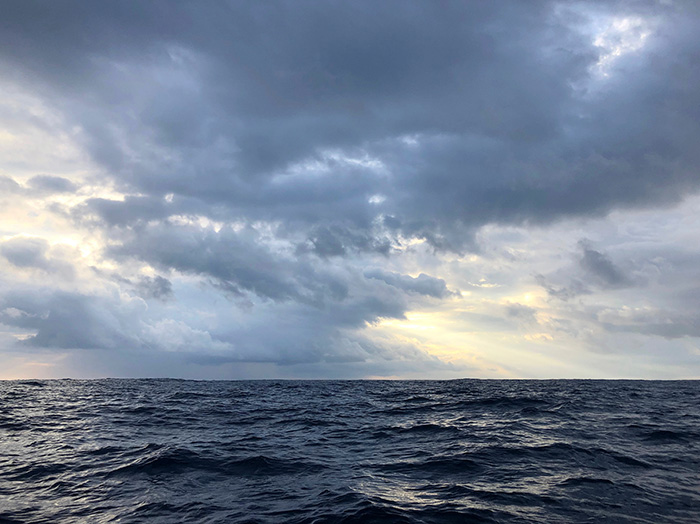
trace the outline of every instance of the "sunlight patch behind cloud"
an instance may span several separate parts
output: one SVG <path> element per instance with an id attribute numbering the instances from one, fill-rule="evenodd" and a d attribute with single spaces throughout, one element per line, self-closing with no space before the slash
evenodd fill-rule
<path id="1" fill-rule="evenodd" d="M 640 50 L 645 46 L 645 42 L 654 30 L 653 23 L 646 19 L 638 16 L 629 17 L 615 17 L 600 24 L 598 31 L 594 36 L 593 42 L 596 47 L 600 49 L 600 56 L 594 67 L 595 72 L 604 77 L 609 77 L 616 62 L 623 56 Z"/>

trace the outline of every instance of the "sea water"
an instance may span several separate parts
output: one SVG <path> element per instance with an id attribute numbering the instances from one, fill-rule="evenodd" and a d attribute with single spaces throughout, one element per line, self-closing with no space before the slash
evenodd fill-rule
<path id="1" fill-rule="evenodd" d="M 424 381 L 246 381 L 108 380 L 0 381 L 0 523 L 140 522 L 149 523 L 444 523 L 575 523 L 579 522 L 700 523 L 700 381 L 514 381 L 490 380 Z"/>

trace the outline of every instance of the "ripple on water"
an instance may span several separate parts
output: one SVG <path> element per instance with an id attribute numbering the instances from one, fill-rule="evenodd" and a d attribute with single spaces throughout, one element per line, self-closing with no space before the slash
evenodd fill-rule
<path id="1" fill-rule="evenodd" d="M 700 513 L 700 453 L 700 388 L 697 382 L 554 381 L 340 382 L 327 381 L 195 382 L 175 380 L 0 381 L 0 522 L 150 522 L 269 523 L 403 522 L 410 523 L 477 522 L 519 523 L 528 522 L 667 522 L 697 524 Z"/>

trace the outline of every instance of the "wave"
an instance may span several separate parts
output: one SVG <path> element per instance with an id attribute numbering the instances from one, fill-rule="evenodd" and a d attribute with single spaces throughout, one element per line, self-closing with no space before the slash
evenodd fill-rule
<path id="1" fill-rule="evenodd" d="M 399 382 L 200 382 L 165 380 L 0 381 L 0 524 L 12 522 L 149 522 L 270 523 L 401 522 L 412 523 L 477 522 L 521 523 L 620 522 L 697 524 L 700 478 L 700 382 L 497 381 Z"/>
<path id="2" fill-rule="evenodd" d="M 374 467 L 383 471 L 407 474 L 424 474 L 436 476 L 445 475 L 462 475 L 468 473 L 474 474 L 483 470 L 483 466 L 476 461 L 469 458 L 454 456 L 440 458 L 434 458 L 418 461 L 407 461 L 379 464 Z"/>
<path id="3" fill-rule="evenodd" d="M 594 485 L 605 485 L 607 486 L 616 484 L 612 480 L 605 478 L 599 478 L 583 476 L 584 477 L 575 477 L 569 478 L 561 482 L 559 485 L 568 487 L 569 486 Z"/>
<path id="4" fill-rule="evenodd" d="M 111 471 L 109 476 L 129 476 L 135 474 L 157 475 L 176 474 L 191 470 L 239 476 L 254 476 L 287 475 L 315 472 L 322 470 L 323 466 L 315 463 L 298 460 L 278 459 L 260 455 L 235 459 L 211 456 L 204 456 L 189 449 L 177 448 L 164 448 Z"/>

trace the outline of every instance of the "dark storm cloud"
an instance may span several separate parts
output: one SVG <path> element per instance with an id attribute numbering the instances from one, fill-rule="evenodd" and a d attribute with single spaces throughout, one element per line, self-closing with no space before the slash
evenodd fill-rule
<path id="1" fill-rule="evenodd" d="M 49 264 L 46 255 L 48 248 L 48 243 L 45 239 L 20 237 L 8 240 L 0 244 L 0 254 L 15 266 L 22 267 L 33 267 L 46 268 Z"/>
<path id="2" fill-rule="evenodd" d="M 121 232 L 121 242 L 116 242 L 108 253 L 118 261 L 138 260 L 176 273 L 199 276 L 225 291 L 233 299 L 223 310 L 235 310 L 236 301 L 247 299 L 250 305 L 243 308 L 245 321 L 228 318 L 221 322 L 208 322 L 206 331 L 199 326 L 200 319 L 190 314 L 188 308 L 199 309 L 198 303 L 186 302 L 174 318 L 151 317 L 146 302 L 124 293 L 117 293 L 113 285 L 108 286 L 113 292 L 88 293 L 64 292 L 33 285 L 10 285 L 0 297 L 0 324 L 30 331 L 23 344 L 37 347 L 121 350 L 127 348 L 154 351 L 177 351 L 197 362 L 273 362 L 283 365 L 324 362 L 355 362 L 412 358 L 431 359 L 419 350 L 378 344 L 353 332 L 386 317 L 403 318 L 408 306 L 404 291 L 364 277 L 360 271 L 346 267 L 333 268 L 314 255 L 300 256 L 290 244 L 287 252 L 268 247 L 257 231 L 247 228 L 237 231 L 226 226 L 217 232 L 210 228 L 156 223 Z M 131 289 L 133 294 L 177 306 L 179 297 L 170 280 L 163 276 L 129 278 L 95 268 L 96 283 L 106 281 Z M 47 242 L 14 239 L 4 243 L 3 253 L 14 264 L 23 267 L 40 267 L 46 264 Z"/>
<path id="3" fill-rule="evenodd" d="M 77 186 L 69 180 L 63 177 L 48 175 L 37 175 L 29 179 L 28 184 L 32 191 L 43 193 L 59 193 L 74 192 L 77 190 Z"/>
<path id="4" fill-rule="evenodd" d="M 517 319 L 523 322 L 528 323 L 536 322 L 536 309 L 527 306 L 522 304 L 517 303 L 513 303 L 506 306 L 506 312 L 507 316 L 512 318 Z"/>
<path id="5" fill-rule="evenodd" d="M 309 268 L 292 260 L 281 259 L 260 243 L 258 234 L 251 229 L 238 233 L 228 228 L 217 232 L 196 227 L 182 227 L 171 225 L 158 226 L 148 226 L 140 229 L 123 243 L 110 249 L 108 253 L 118 258 L 131 256 L 163 268 L 172 268 L 182 272 L 198 274 L 213 278 L 225 289 L 235 294 L 250 291 L 263 298 L 277 300 L 313 298 L 317 293 L 324 295 L 324 281 L 316 278 L 309 278 L 310 289 L 298 286 L 297 282 L 316 275 L 309 275 Z M 340 295 L 347 293 L 346 289 L 329 282 L 328 292 Z"/>
<path id="6" fill-rule="evenodd" d="M 278 251 L 266 246 L 258 232 L 250 228 L 238 231 L 225 227 L 218 232 L 193 226 L 153 225 L 127 236 L 123 243 L 112 247 L 109 253 L 118 259 L 135 257 L 158 268 L 171 269 L 209 279 L 213 284 L 231 296 L 272 302 L 285 320 L 275 319 L 276 329 L 269 333 L 264 327 L 251 328 L 256 336 L 239 335 L 236 341 L 237 348 L 250 342 L 251 350 L 258 344 L 262 347 L 277 348 L 276 355 L 294 353 L 291 347 L 297 347 L 300 354 L 309 355 L 310 348 L 319 346 L 319 342 L 338 338 L 337 330 L 360 328 L 384 318 L 403 318 L 408 308 L 406 293 L 414 290 L 440 297 L 450 295 L 443 281 L 424 276 L 403 286 L 386 286 L 354 269 L 329 267 L 316 258 Z M 262 315 L 264 325 L 271 320 Z M 227 335 L 220 333 L 219 338 L 226 339 Z M 241 326 L 243 332 L 250 328 Z"/>
<path id="7" fill-rule="evenodd" d="M 83 206 L 74 211 L 74 215 L 78 218 L 83 217 L 88 214 L 96 215 L 107 224 L 111 226 L 118 226 L 167 217 L 169 215 L 167 203 L 161 198 L 156 198 L 140 196 L 128 196 L 122 201 L 99 198 L 88 199 Z"/>
<path id="8" fill-rule="evenodd" d="M 143 276 L 133 279 L 128 278 L 114 271 L 106 271 L 92 265 L 90 268 L 96 278 L 103 279 L 121 285 L 126 285 L 138 296 L 144 299 L 154 299 L 164 301 L 170 301 L 173 297 L 172 281 L 160 275 L 152 276 Z"/>
<path id="9" fill-rule="evenodd" d="M 591 291 L 587 285 L 578 278 L 569 278 L 565 284 L 553 284 L 548 278 L 538 273 L 535 277 L 535 282 L 544 289 L 545 289 L 550 296 L 566 301 L 582 295 L 591 293 Z"/>
<path id="10" fill-rule="evenodd" d="M 365 277 L 380 280 L 393 287 L 401 289 L 405 291 L 430 296 L 437 298 L 443 298 L 456 294 L 448 289 L 444 280 L 421 273 L 417 277 L 413 277 L 379 269 L 372 269 L 364 272 Z"/>
<path id="11" fill-rule="evenodd" d="M 631 280 L 612 262 L 608 256 L 594 249 L 585 241 L 580 241 L 579 246 L 582 251 L 582 256 L 579 261 L 580 266 L 595 280 L 597 284 L 605 287 L 616 288 L 625 287 L 632 284 Z"/>
<path id="12" fill-rule="evenodd" d="M 616 264 L 611 259 L 606 253 L 594 249 L 590 241 L 583 239 L 577 243 L 577 252 L 573 255 L 574 263 L 570 266 L 562 268 L 546 276 L 541 274 L 534 275 L 535 281 L 538 285 L 545 289 L 550 296 L 564 301 L 591 294 L 597 291 L 614 290 L 620 290 L 633 287 L 644 287 L 649 285 L 648 278 L 644 273 L 643 265 L 648 265 L 644 257 L 655 258 L 650 254 L 641 252 L 636 255 L 640 258 L 635 264 L 631 264 L 624 270 Z"/>
<path id="13" fill-rule="evenodd" d="M 347 253 L 346 237 L 328 231 L 348 223 L 370 235 L 375 216 L 391 216 L 396 233 L 425 238 L 437 247 L 457 249 L 471 242 L 470 230 L 487 222 L 546 222 L 563 216 L 601 214 L 614 208 L 672 202 L 698 185 L 698 69 L 693 58 L 700 50 L 695 30 L 699 10 L 693 3 L 622 2 L 618 3 L 514 2 L 425 4 L 407 2 L 241 3 L 201 6 L 185 3 L 9 3 L 1 23 L 3 69 L 14 78 L 35 78 L 34 88 L 53 97 L 68 121 L 83 128 L 84 144 L 118 181 L 138 192 L 158 197 L 170 193 L 200 199 L 205 206 L 218 206 L 231 216 L 288 221 L 309 229 L 312 246 L 322 257 Z M 641 51 L 621 57 L 605 80 L 595 77 L 594 65 L 606 50 L 593 45 L 593 35 L 582 33 L 588 10 L 595 15 L 652 17 L 656 28 Z M 111 220 L 132 218 L 133 202 L 123 202 L 128 211 L 108 210 Z M 367 200 L 379 192 L 386 199 L 376 206 Z M 309 175 L 309 165 L 316 163 L 323 173 Z M 365 155 L 376 164 L 356 162 Z"/>
<path id="14" fill-rule="evenodd" d="M 700 305 L 698 283 L 700 276 L 700 254 L 692 247 L 683 245 L 661 233 L 655 232 L 641 241 L 594 249 L 591 241 L 581 240 L 576 245 L 577 249 L 569 261 L 570 265 L 561 267 L 547 275 L 535 275 L 535 281 L 548 291 L 551 316 L 544 315 L 545 322 L 556 331 L 589 342 L 592 351 L 623 352 L 646 343 L 642 337 L 659 337 L 669 341 L 700 336 Z M 609 344 L 610 337 L 622 334 L 643 336 L 631 339 L 630 346 Z M 636 224 L 640 231 L 651 232 Z M 659 342 L 653 340 L 649 344 L 653 346 Z"/>
<path id="15" fill-rule="evenodd" d="M 106 249 L 89 256 L 121 265 L 110 278 L 95 272 L 95 278 L 139 295 L 131 301 L 86 293 L 4 294 L 2 322 L 35 332 L 27 343 L 50 347 L 146 348 L 160 340 L 205 360 L 277 362 L 356 362 L 409 355 L 360 338 L 356 330 L 387 317 L 402 318 L 411 304 L 455 296 L 443 280 L 423 274 L 415 278 L 383 269 L 366 269 L 412 249 L 414 239 L 424 239 L 436 250 L 479 250 L 477 230 L 487 224 L 544 225 L 563 218 L 600 216 L 620 208 L 668 205 L 697 190 L 700 182 L 700 68 L 699 7 L 695 2 L 410 2 L 242 2 L 199 4 L 186 2 L 36 2 L 6 1 L 0 17 L 0 76 L 47 110 L 47 128 L 91 158 L 89 180 L 121 195 L 89 199 L 77 205 L 57 198 L 50 208 L 109 243 Z M 582 245 L 565 272 L 537 278 L 553 298 L 572 299 L 591 294 L 633 292 L 638 281 L 618 251 Z M 235 305 L 245 304 L 254 311 L 247 320 L 195 325 L 176 318 L 142 320 L 144 299 L 178 317 L 179 283 L 194 276 L 209 283 Z M 56 267 L 49 244 L 15 236 L 0 247 L 4 259 L 25 276 L 35 269 L 52 272 Z M 29 179 L 0 176 L 0 196 L 41 197 L 79 190 L 70 179 L 41 174 Z M 466 324 L 508 328 L 537 324 L 537 312 L 516 303 L 490 315 L 468 314 Z M 630 31 L 631 38 L 650 33 L 639 49 L 615 49 L 595 45 L 595 34 L 626 18 L 646 26 Z M 142 277 L 143 264 L 165 276 Z M 613 34 L 609 41 L 621 46 L 629 35 Z M 603 73 L 598 65 L 606 55 L 613 58 Z M 611 317 L 606 326 L 628 325 Z M 30 172 L 67 172 L 49 167 Z"/>
<path id="16" fill-rule="evenodd" d="M 42 198 L 48 195 L 55 194 L 76 192 L 79 188 L 76 184 L 66 178 L 52 175 L 37 175 L 30 178 L 25 185 L 22 185 L 10 177 L 0 176 L 0 196 L 9 195 L 19 195 L 32 198 Z"/>
<path id="17" fill-rule="evenodd" d="M 211 279 L 221 289 L 238 296 L 250 293 L 262 299 L 280 302 L 291 301 L 311 308 L 325 311 L 323 320 L 332 326 L 356 327 L 383 317 L 402 317 L 407 306 L 402 293 L 373 286 L 372 282 L 358 273 L 324 267 L 311 258 L 279 252 L 266 246 L 259 232 L 250 227 L 236 232 L 227 226 L 218 231 L 193 226 L 159 225 L 142 227 L 135 233 L 127 233 L 122 244 L 116 244 L 107 252 L 118 259 L 133 257 L 158 267 L 201 276 Z M 444 287 L 444 282 L 426 276 L 416 280 L 424 286 Z"/>
<path id="18" fill-rule="evenodd" d="M 657 336 L 669 339 L 674 339 L 686 337 L 700 337 L 700 325 L 697 320 L 697 312 L 686 312 L 653 308 L 640 308 L 634 309 L 626 308 L 622 310 L 605 310 L 597 314 L 597 319 L 606 330 L 612 332 L 623 332 Z"/>
<path id="19" fill-rule="evenodd" d="M 240 317 L 223 314 L 225 322 L 210 324 L 206 331 L 197 326 L 197 319 L 188 311 L 183 311 L 184 317 L 194 321 L 193 325 L 178 319 L 150 317 L 146 302 L 120 294 L 91 294 L 58 291 L 34 285 L 13 285 L 0 299 L 0 324 L 28 332 L 21 346 L 62 349 L 102 349 L 119 352 L 147 351 L 169 360 L 176 351 L 188 361 L 203 365 L 212 365 L 234 362 L 265 362 L 288 366 L 302 364 L 352 362 L 423 361 L 436 363 L 436 359 L 411 346 L 373 341 L 353 332 L 355 328 L 383 317 L 402 317 L 406 306 L 401 297 L 386 290 L 375 292 L 359 284 L 355 286 L 353 296 L 328 300 L 324 305 L 282 301 L 257 301 L 255 314 Z M 171 288 L 166 280 L 157 278 L 145 283 L 167 290 Z"/>
<path id="20" fill-rule="evenodd" d="M 374 278 L 368 278 L 354 268 L 328 266 L 327 261 L 311 255 L 304 255 L 293 249 L 286 251 L 267 246 L 260 233 L 252 228 L 237 230 L 225 227 L 218 231 L 208 228 L 167 224 L 152 224 L 132 233 L 126 232 L 122 243 L 111 247 L 110 254 L 118 259 L 137 258 L 158 268 L 174 269 L 180 273 L 197 275 L 209 280 L 217 287 L 229 293 L 234 300 L 249 298 L 251 313 L 244 323 L 231 322 L 209 330 L 214 339 L 230 345 L 233 350 L 213 354 L 220 361 L 238 361 L 275 362 L 283 364 L 350 361 L 357 362 L 375 358 L 384 360 L 406 358 L 407 349 L 384 347 L 351 332 L 385 318 L 403 318 L 409 307 L 406 294 L 415 291 L 444 298 L 452 293 L 445 288 L 444 281 L 424 275 L 416 279 L 406 278 L 403 286 L 388 286 Z M 200 357 L 208 359 L 212 352 L 202 351 Z M 414 349 L 423 359 L 428 356 Z"/>
<path id="21" fill-rule="evenodd" d="M 161 276 L 158 275 L 154 277 L 143 277 L 139 280 L 137 288 L 139 294 L 145 298 L 153 298 L 161 300 L 167 300 L 173 296 L 172 285 L 169 280 Z"/>
<path id="22" fill-rule="evenodd" d="M 45 239 L 32 237 L 16 237 L 5 241 L 0 242 L 0 255 L 6 259 L 14 266 L 18 268 L 25 268 L 40 269 L 49 273 L 56 273 L 65 278 L 72 279 L 74 276 L 74 269 L 70 262 L 52 253 L 49 244 Z"/>
<path id="23" fill-rule="evenodd" d="M 391 252 L 393 245 L 392 239 L 375 234 L 371 231 L 359 230 L 349 227 L 344 227 L 339 224 L 328 226 L 316 227 L 311 230 L 309 238 L 306 243 L 299 245 L 299 252 L 311 251 L 322 257 L 342 256 L 354 251 L 365 252 L 372 252 L 387 255 Z"/>
<path id="24" fill-rule="evenodd" d="M 137 340 L 133 333 L 136 326 L 139 311 L 134 311 L 106 298 L 75 293 L 36 289 L 23 289 L 21 293 L 11 292 L 0 298 L 0 323 L 34 331 L 35 333 L 25 340 L 24 344 L 37 347 L 93 349 L 97 348 L 112 349 L 134 346 Z"/>
<path id="25" fill-rule="evenodd" d="M 16 193 L 21 190 L 21 186 L 13 179 L 9 177 L 5 176 L 0 176 L 0 190 L 4 196 L 5 194 Z"/>

